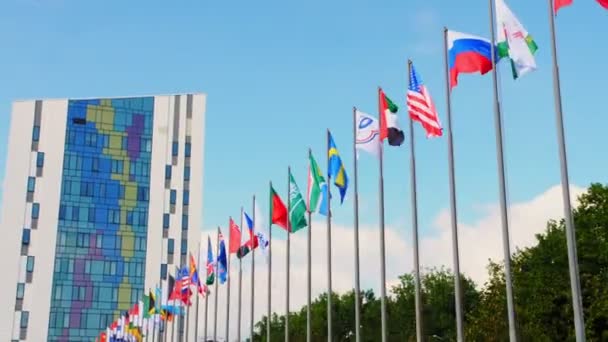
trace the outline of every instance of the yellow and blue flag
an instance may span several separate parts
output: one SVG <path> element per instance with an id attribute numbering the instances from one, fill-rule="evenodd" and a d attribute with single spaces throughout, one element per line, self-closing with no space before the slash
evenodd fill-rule
<path id="1" fill-rule="evenodd" d="M 341 159 L 336 145 L 330 132 L 328 130 L 328 138 L 329 142 L 328 147 L 328 159 L 329 157 L 328 177 L 334 180 L 334 184 L 339 190 L 342 204 L 347 190 L 348 184 L 348 178 L 343 164 Z"/>

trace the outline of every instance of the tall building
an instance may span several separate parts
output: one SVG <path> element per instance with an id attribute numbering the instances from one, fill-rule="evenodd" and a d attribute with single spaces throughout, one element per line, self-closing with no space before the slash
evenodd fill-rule
<path id="1" fill-rule="evenodd" d="M 123 312 L 139 300 L 144 292 L 160 284 L 166 286 L 168 272 L 173 275 L 177 266 L 186 264 L 189 252 L 196 253 L 200 239 L 203 176 L 204 124 L 206 97 L 203 93 L 177 95 L 97 99 L 75 99 L 20 101 L 13 103 L 3 192 L 0 248 L 2 252 L 2 285 L 0 293 L 0 341 L 92 341 Z M 189 340 L 194 341 L 194 320 L 192 316 Z M 177 337 L 187 324 L 176 325 Z"/>

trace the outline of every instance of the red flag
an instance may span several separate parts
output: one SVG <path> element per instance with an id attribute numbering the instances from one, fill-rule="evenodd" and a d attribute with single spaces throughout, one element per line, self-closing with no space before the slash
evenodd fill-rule
<path id="1" fill-rule="evenodd" d="M 568 6 L 572 4 L 573 0 L 554 0 L 554 13 L 557 14 L 557 11 L 563 7 L 564 7 Z M 599 0 L 597 1 L 601 1 L 603 0 Z"/>
<path id="2" fill-rule="evenodd" d="M 229 220 L 229 229 L 230 227 L 229 234 L 230 239 L 229 244 L 229 254 L 237 253 L 239 249 L 241 242 L 241 232 L 239 228 L 233 220 L 231 217 Z"/>
<path id="3" fill-rule="evenodd" d="M 270 188 L 270 203 L 271 223 L 279 226 L 286 230 L 287 230 L 287 209 L 285 205 L 277 194 L 272 186 Z"/>

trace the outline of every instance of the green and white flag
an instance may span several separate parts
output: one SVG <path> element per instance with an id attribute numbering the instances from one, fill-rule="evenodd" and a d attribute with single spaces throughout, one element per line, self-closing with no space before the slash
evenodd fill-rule
<path id="1" fill-rule="evenodd" d="M 499 57 L 508 57 L 511 62 L 513 77 L 515 80 L 529 72 L 536 70 L 536 64 L 534 55 L 538 48 L 536 43 L 503 0 L 495 0 L 497 40 L 497 50 Z"/>
<path id="2" fill-rule="evenodd" d="M 290 232 L 294 233 L 303 228 L 307 226 L 307 223 L 305 215 L 307 210 L 306 205 L 298 187 L 290 170 L 289 175 L 289 197 L 290 201 L 289 206 L 289 224 Z"/>

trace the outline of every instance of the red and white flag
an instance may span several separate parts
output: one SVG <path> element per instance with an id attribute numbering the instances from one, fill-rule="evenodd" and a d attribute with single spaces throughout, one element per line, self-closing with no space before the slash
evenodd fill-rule
<path id="1" fill-rule="evenodd" d="M 416 72 L 412 63 L 410 70 L 410 81 L 407 96 L 407 105 L 410 116 L 411 119 L 420 122 L 426 132 L 427 137 L 437 137 L 442 136 L 442 130 L 441 123 L 438 116 L 437 111 L 428 91 L 422 82 L 419 76 Z"/>

